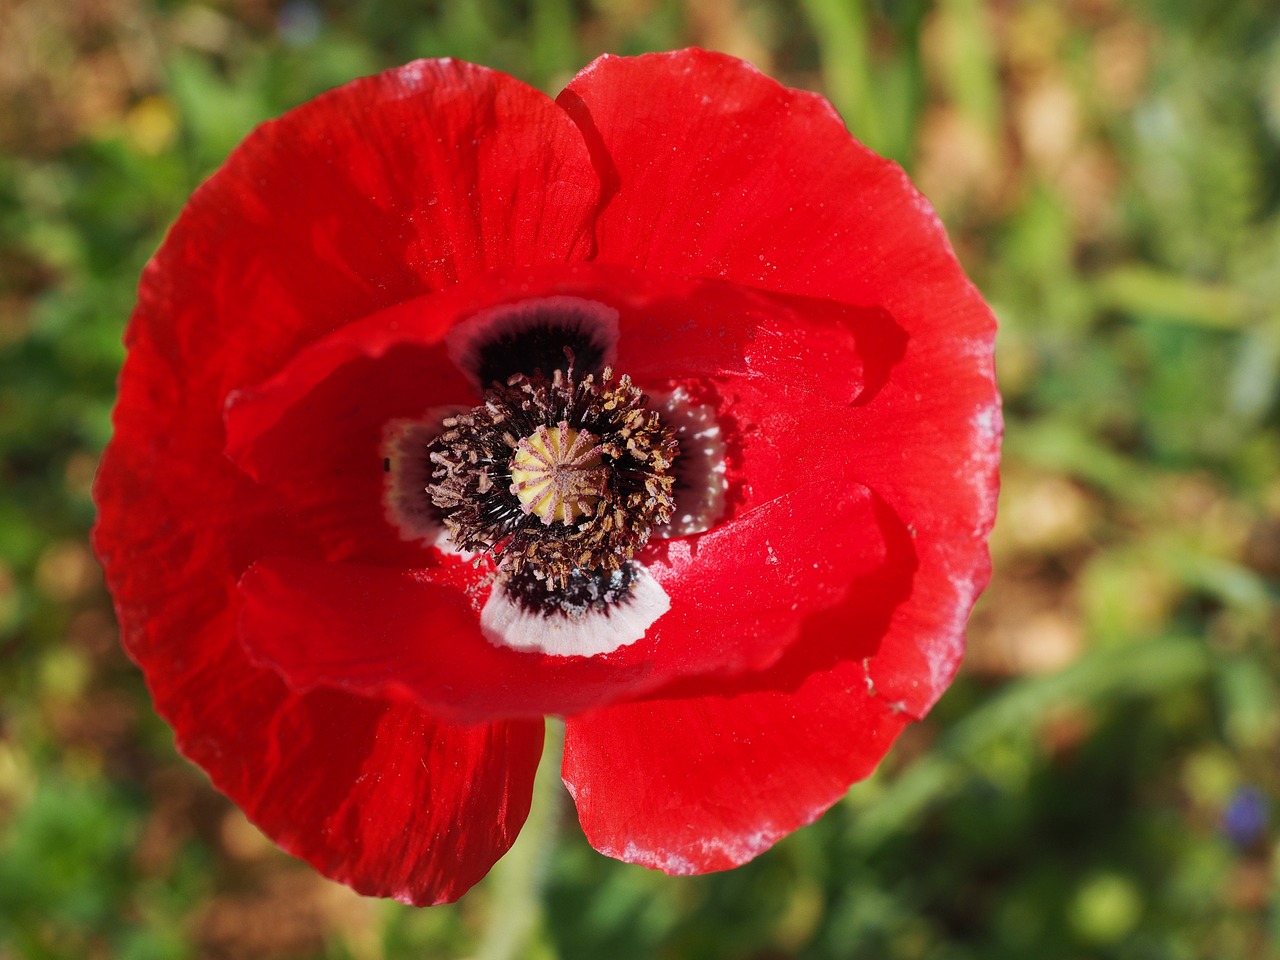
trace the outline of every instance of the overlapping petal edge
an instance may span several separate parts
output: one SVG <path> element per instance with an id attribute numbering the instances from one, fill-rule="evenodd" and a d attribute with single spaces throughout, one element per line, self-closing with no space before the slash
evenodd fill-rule
<path id="1" fill-rule="evenodd" d="M 96 538 L 129 650 L 184 751 L 279 844 L 360 891 L 423 904 L 457 899 L 509 847 L 527 813 L 544 711 L 568 715 L 564 775 L 589 839 L 603 853 L 681 874 L 736 866 L 821 813 L 876 763 L 905 723 L 927 711 L 958 667 L 965 619 L 988 574 L 985 539 L 993 518 L 1000 421 L 991 368 L 994 320 L 957 265 L 935 216 L 898 169 L 855 143 L 824 99 L 782 87 L 732 57 L 691 50 L 594 62 L 554 101 L 506 76 L 457 61 L 424 61 L 337 89 L 258 129 L 196 194 L 143 277 L 116 414 L 116 434 L 99 471 Z M 690 383 L 733 425 L 736 502 L 726 524 L 704 536 L 650 544 L 645 557 L 673 597 L 673 609 L 640 644 L 597 659 L 556 658 L 497 649 L 475 636 L 474 605 L 485 589 L 471 570 L 401 538 L 381 519 L 380 473 L 363 469 L 383 419 L 475 397 L 464 375 L 440 359 L 442 333 L 481 306 L 561 292 L 605 298 L 623 310 L 626 369 L 646 390 Z"/>

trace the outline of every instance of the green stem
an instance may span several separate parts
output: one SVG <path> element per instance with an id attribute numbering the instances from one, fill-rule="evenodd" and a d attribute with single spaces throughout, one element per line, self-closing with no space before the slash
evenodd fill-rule
<path id="1" fill-rule="evenodd" d="M 564 736 L 563 721 L 548 717 L 543 754 L 538 768 L 529 816 L 515 844 L 493 870 L 488 884 L 490 891 L 489 914 L 476 955 L 477 960 L 512 960 L 526 955 L 528 946 L 537 933 L 542 914 L 542 895 L 556 841 L 564 792 L 560 772 Z"/>

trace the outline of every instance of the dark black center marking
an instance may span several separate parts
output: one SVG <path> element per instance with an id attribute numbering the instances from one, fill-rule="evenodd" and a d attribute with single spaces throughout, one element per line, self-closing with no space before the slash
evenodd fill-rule
<path id="1" fill-rule="evenodd" d="M 553 586 L 548 580 L 540 579 L 528 568 L 508 577 L 502 585 L 512 602 L 528 612 L 548 616 L 556 615 L 576 619 L 591 614 L 609 614 L 611 608 L 632 601 L 632 585 L 636 576 L 633 563 L 627 562 L 616 570 L 573 571 L 562 587 Z"/>
<path id="2" fill-rule="evenodd" d="M 479 348 L 476 374 L 482 384 L 504 383 L 516 373 L 549 377 L 557 370 L 567 373 L 566 348 L 574 355 L 576 368 L 583 373 L 599 373 L 605 365 L 605 347 L 594 341 L 580 319 L 561 315 L 540 318 L 522 329 L 501 333 Z"/>
<path id="3" fill-rule="evenodd" d="M 504 384 L 515 374 L 550 379 L 557 370 L 567 374 L 566 356 L 572 354 L 577 375 L 600 374 L 613 360 L 619 333 L 619 312 L 604 304 L 572 296 L 552 296 L 492 308 L 469 318 L 456 326 L 447 337 L 450 356 L 461 369 L 473 378 L 482 391 L 496 384 Z"/>

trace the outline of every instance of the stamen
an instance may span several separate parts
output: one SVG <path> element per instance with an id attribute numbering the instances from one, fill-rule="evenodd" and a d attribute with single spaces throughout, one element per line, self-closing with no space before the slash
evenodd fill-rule
<path id="1" fill-rule="evenodd" d="M 673 460 L 678 449 L 671 429 L 647 405 L 647 397 L 625 376 L 616 379 L 611 368 L 577 378 L 571 352 L 567 354 L 567 372 L 556 369 L 550 377 L 516 375 L 486 392 L 482 405 L 444 421 L 444 429 L 429 449 L 433 481 L 427 489 L 456 548 L 494 554 L 501 571 L 512 576 L 526 571 L 560 590 L 579 572 L 616 571 L 646 543 L 655 526 L 666 522 L 672 514 Z"/>

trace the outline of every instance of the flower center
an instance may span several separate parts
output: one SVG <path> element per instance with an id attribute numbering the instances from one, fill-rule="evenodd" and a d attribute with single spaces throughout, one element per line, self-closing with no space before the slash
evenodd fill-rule
<path id="1" fill-rule="evenodd" d="M 646 543 L 654 527 L 670 520 L 673 504 L 673 461 L 677 448 L 674 432 L 648 405 L 648 398 L 625 376 L 616 379 L 611 368 L 577 377 L 570 361 L 567 372 L 556 368 L 550 378 L 517 374 L 485 391 L 481 406 L 443 420 L 443 430 L 428 447 L 432 481 L 427 488 L 454 547 L 464 551 L 493 553 L 503 574 L 549 581 L 556 589 L 565 589 L 571 581 L 619 570 Z"/>
<path id="2" fill-rule="evenodd" d="M 517 497 L 524 512 L 538 516 L 545 526 L 557 521 L 568 524 L 583 516 L 590 516 L 608 489 L 609 471 L 604 465 L 598 441 L 591 433 L 571 428 L 565 420 L 552 429 L 540 424 L 533 434 L 520 440 L 510 464 L 511 490 Z"/>

